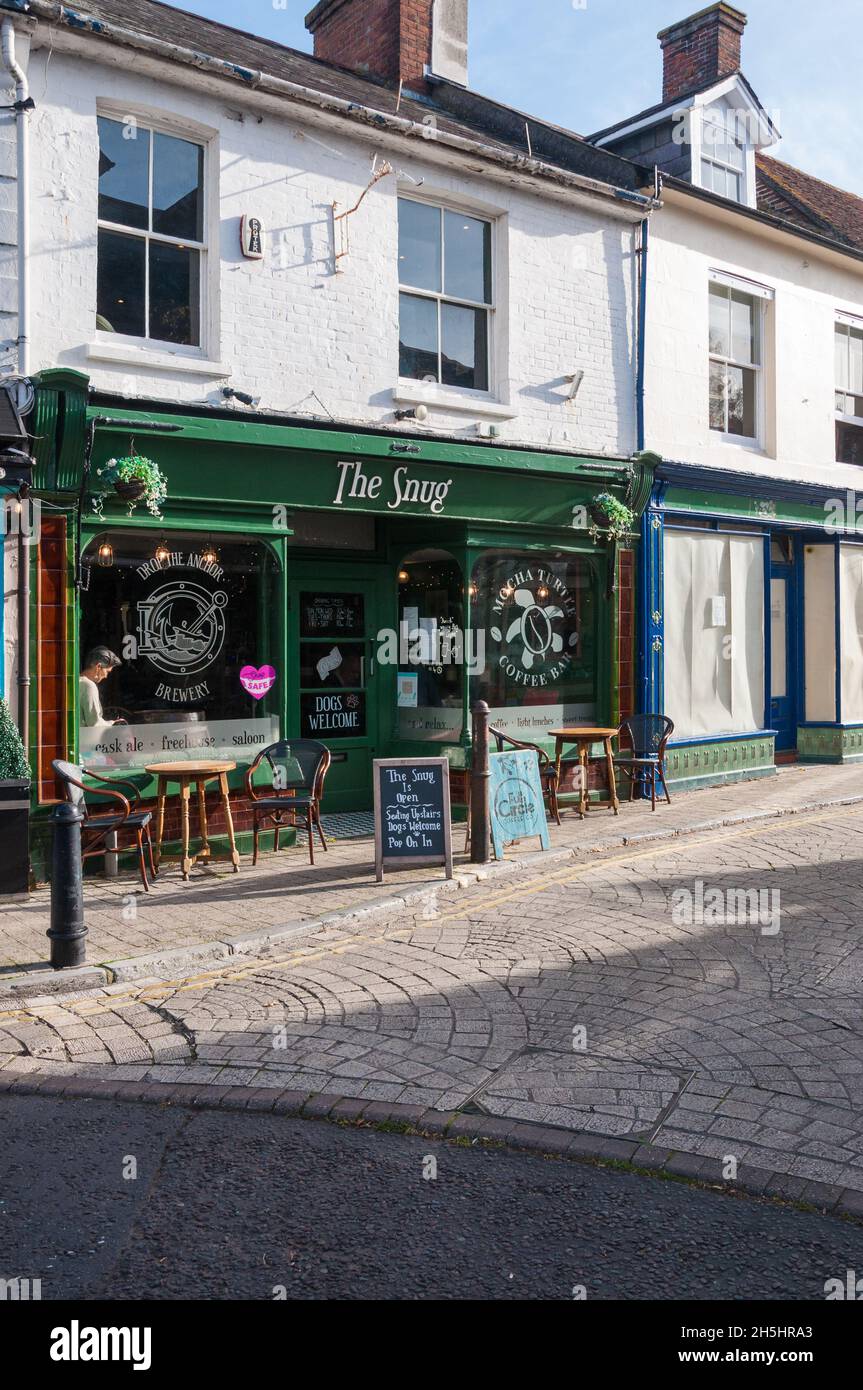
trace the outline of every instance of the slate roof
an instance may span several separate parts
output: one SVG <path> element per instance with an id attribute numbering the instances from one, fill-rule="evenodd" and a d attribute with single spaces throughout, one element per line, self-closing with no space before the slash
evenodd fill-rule
<path id="1" fill-rule="evenodd" d="M 403 95 L 399 104 L 397 88 L 370 75 L 362 75 L 291 48 L 153 0 L 80 0 L 80 4 L 63 7 L 66 15 L 77 15 L 75 26 L 82 32 L 98 33 L 98 26 L 86 24 L 87 16 L 108 27 L 105 37 L 109 42 L 111 24 L 226 61 L 240 71 L 261 72 L 367 108 L 421 123 L 433 111 L 438 131 L 456 135 L 505 154 L 529 155 L 565 170 L 632 192 L 646 189 L 653 181 L 652 172 L 622 157 L 594 147 L 580 137 L 530 117 L 530 138 L 525 131 L 525 116 L 444 81 L 436 81 L 431 97 Z M 33 5 L 33 14 L 49 24 L 53 15 L 43 15 L 41 5 Z M 0 9 L 13 9 L 15 0 L 0 0 Z"/>

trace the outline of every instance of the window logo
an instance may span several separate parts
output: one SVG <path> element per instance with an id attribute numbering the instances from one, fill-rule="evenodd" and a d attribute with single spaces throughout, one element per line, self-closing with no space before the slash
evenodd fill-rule
<path id="1" fill-rule="evenodd" d="M 159 671 L 169 675 L 192 676 L 208 668 L 220 653 L 225 639 L 225 609 L 229 600 L 227 594 L 220 589 L 212 593 L 201 586 L 187 581 L 171 580 L 138 602 L 138 654 L 146 657 Z"/>
<path id="2" fill-rule="evenodd" d="M 542 569 L 525 569 L 509 579 L 499 593 L 492 610 L 501 620 L 501 625 L 491 627 L 491 637 L 506 647 L 500 658 L 500 664 L 513 679 L 529 685 L 543 685 L 559 678 L 571 663 L 578 638 L 574 625 L 576 614 L 574 598 L 564 584 L 551 573 Z"/>

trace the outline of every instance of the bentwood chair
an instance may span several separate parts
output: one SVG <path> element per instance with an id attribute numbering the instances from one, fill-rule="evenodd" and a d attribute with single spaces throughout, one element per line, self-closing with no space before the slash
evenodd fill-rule
<path id="1" fill-rule="evenodd" d="M 145 891 L 149 891 L 147 860 L 151 878 L 155 878 L 157 872 L 154 860 L 150 828 L 152 816 L 150 811 L 140 809 L 140 792 L 133 782 L 105 777 L 102 773 L 60 760 L 53 760 L 52 767 L 63 785 L 66 799 L 83 813 L 82 836 L 82 859 L 113 853 L 124 848 L 136 849 L 140 874 Z M 109 802 L 109 807 L 104 811 L 87 804 L 86 793 Z M 121 837 L 126 835 L 132 837 L 124 844 Z M 112 844 L 107 843 L 109 835 L 116 838 Z M 84 778 L 98 785 L 86 785 Z M 130 796 L 117 789 L 122 787 Z"/>
<path id="2" fill-rule="evenodd" d="M 618 738 L 626 738 L 631 748 L 618 753 L 614 760 L 615 767 L 630 779 L 630 802 L 634 799 L 636 784 L 640 787 L 645 798 L 649 789 L 652 811 L 656 808 L 657 777 L 669 805 L 671 801 L 666 782 L 665 769 L 665 757 L 667 744 L 674 727 L 673 721 L 663 714 L 641 714 L 625 719 L 618 729 Z"/>
<path id="3" fill-rule="evenodd" d="M 257 862 L 260 827 L 270 825 L 274 831 L 274 849 L 278 853 L 281 828 L 296 827 L 298 814 L 303 816 L 307 830 L 310 862 L 314 866 L 314 828 L 316 828 L 324 851 L 328 849 L 321 825 L 320 806 L 325 778 L 331 762 L 331 753 L 321 742 L 307 739 L 282 740 L 260 751 L 246 772 L 246 790 L 251 806 L 253 821 L 253 867 Z M 268 764 L 271 774 L 271 785 L 264 788 L 255 788 L 254 775 L 264 761 Z"/>

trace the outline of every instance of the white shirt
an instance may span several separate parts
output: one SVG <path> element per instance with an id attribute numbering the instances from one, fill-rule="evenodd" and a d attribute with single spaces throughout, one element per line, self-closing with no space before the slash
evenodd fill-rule
<path id="1" fill-rule="evenodd" d="M 97 684 L 90 678 L 83 674 L 79 678 L 79 694 L 80 722 L 83 727 L 107 728 L 113 726 L 113 722 L 103 718 L 101 702 Z"/>

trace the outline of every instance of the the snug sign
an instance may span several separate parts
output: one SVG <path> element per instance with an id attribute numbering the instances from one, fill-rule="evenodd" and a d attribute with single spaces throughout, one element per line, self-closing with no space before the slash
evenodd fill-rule
<path id="1" fill-rule="evenodd" d="M 333 500 L 335 505 L 340 506 L 352 501 L 385 502 L 387 510 L 396 510 L 406 507 L 413 509 L 426 507 L 432 514 L 440 514 L 444 510 L 452 479 L 436 481 L 412 476 L 406 466 L 397 467 L 393 472 L 388 497 L 381 496 L 384 480 L 380 474 L 366 474 L 360 461 L 339 461 L 336 466 L 338 475 L 337 487 Z"/>

